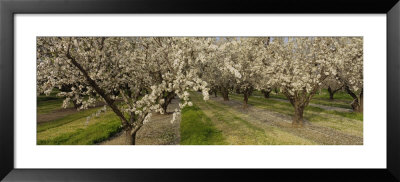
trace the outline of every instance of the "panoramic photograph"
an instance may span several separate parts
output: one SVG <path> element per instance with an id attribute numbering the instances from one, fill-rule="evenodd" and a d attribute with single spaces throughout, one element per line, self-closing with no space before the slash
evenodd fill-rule
<path id="1" fill-rule="evenodd" d="M 37 114 L 36 145 L 363 145 L 363 37 L 217 37 L 36 37 L 36 70 Z"/>

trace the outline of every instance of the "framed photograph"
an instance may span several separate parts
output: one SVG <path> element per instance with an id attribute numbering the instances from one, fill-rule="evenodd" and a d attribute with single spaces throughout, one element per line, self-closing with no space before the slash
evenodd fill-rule
<path id="1" fill-rule="evenodd" d="M 0 167 L 0 179 L 7 181 L 151 181 L 159 180 L 184 181 L 221 181 L 230 177 L 238 180 L 307 181 L 400 181 L 399 123 L 399 28 L 400 6 L 397 0 L 384 2 L 368 1 L 350 1 L 322 2 L 310 0 L 301 2 L 283 1 L 218 2 L 204 1 L 114 1 L 109 0 L 89 1 L 1 1 L 0 91 Z"/>

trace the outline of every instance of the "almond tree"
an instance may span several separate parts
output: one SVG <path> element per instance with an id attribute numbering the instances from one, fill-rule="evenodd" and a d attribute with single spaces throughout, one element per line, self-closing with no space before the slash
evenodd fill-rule
<path id="1" fill-rule="evenodd" d="M 277 86 L 273 85 L 270 85 L 268 81 L 270 78 L 269 74 L 265 74 L 263 78 L 261 83 L 259 84 L 258 91 L 259 89 L 262 94 L 263 94 L 264 98 L 270 98 L 270 95 L 272 91 L 274 91 L 276 95 L 277 94 L 279 93 Z"/>
<path id="2" fill-rule="evenodd" d="M 173 38 L 164 40 L 161 44 L 157 38 L 85 37 L 38 37 L 37 42 L 37 87 L 38 93 L 50 94 L 52 88 L 60 88 L 64 85 L 73 85 L 70 91 L 62 91 L 57 95 L 66 97 L 62 106 L 66 107 L 73 98 L 80 105 L 79 109 L 86 109 L 94 104 L 99 100 L 105 102 L 120 119 L 127 143 L 135 144 L 136 133 L 150 119 L 152 112 L 165 112 L 161 106 L 165 101 L 163 97 L 165 92 L 173 92 L 184 101 L 180 105 L 180 109 L 189 103 L 190 106 L 188 89 L 203 90 L 204 99 L 208 99 L 208 91 L 207 84 L 198 77 L 185 60 L 186 56 L 183 49 L 185 41 Z M 179 114 L 179 109 L 175 109 L 174 118 Z"/>
<path id="3" fill-rule="evenodd" d="M 334 94 L 339 91 L 343 89 L 344 85 L 340 80 L 339 81 L 337 75 L 334 75 L 332 74 L 325 80 L 323 84 L 325 89 L 326 87 L 329 94 L 329 99 L 332 100 L 334 99 Z"/>
<path id="4" fill-rule="evenodd" d="M 282 93 L 287 97 L 294 109 L 293 126 L 299 127 L 303 126 L 303 114 L 304 110 L 308 105 L 312 97 L 318 90 L 326 78 L 334 71 L 332 66 L 333 38 L 309 37 L 297 37 L 293 38 L 275 38 L 268 46 L 268 52 L 265 53 L 263 59 L 269 63 L 264 68 L 264 73 L 270 75 L 268 83 L 272 85 L 277 85 Z"/>
<path id="5" fill-rule="evenodd" d="M 160 84 L 168 78 L 163 78 L 163 73 L 170 72 L 178 64 L 175 52 L 180 54 L 179 60 L 180 58 L 183 63 L 184 61 L 183 69 L 186 70 L 182 72 L 183 75 L 192 77 L 199 74 L 198 67 L 199 63 L 197 62 L 203 61 L 201 56 L 203 44 L 207 43 L 205 39 L 192 37 L 189 38 L 156 37 L 148 39 L 145 39 L 150 41 L 145 42 L 143 45 L 149 49 L 148 54 L 151 54 L 153 56 L 148 56 L 148 63 L 151 69 L 150 73 L 154 79 L 153 78 L 154 84 Z M 176 90 L 165 90 L 161 96 L 162 102 L 161 107 L 165 114 L 168 106 L 176 95 Z M 172 84 L 173 80 L 168 81 Z"/>
<path id="6" fill-rule="evenodd" d="M 274 53 L 270 51 L 273 49 L 268 47 L 271 41 L 271 40 L 275 40 L 275 43 L 280 40 L 283 40 L 279 38 L 264 37 L 262 42 L 263 43 L 259 45 L 258 51 L 256 55 L 258 61 L 258 65 L 259 63 L 261 68 L 260 75 L 260 79 L 257 83 L 256 88 L 261 91 L 261 92 L 264 96 L 264 98 L 270 98 L 270 93 L 274 90 L 277 94 L 278 92 L 277 90 L 279 85 L 277 85 L 271 80 L 273 77 L 273 66 L 271 61 L 272 61 L 267 54 L 269 54 Z"/>
<path id="7" fill-rule="evenodd" d="M 224 100 L 227 101 L 229 100 L 229 93 L 233 90 L 236 79 L 235 77 L 241 77 L 240 73 L 232 66 L 232 51 L 237 48 L 235 44 L 232 41 L 233 38 L 221 38 L 219 39 L 214 39 L 211 43 L 208 48 L 207 54 L 205 55 L 207 60 L 204 65 L 204 73 L 203 77 L 209 84 L 211 89 L 215 91 L 219 90 Z"/>
<path id="8" fill-rule="evenodd" d="M 243 105 L 245 108 L 247 107 L 248 99 L 256 88 L 263 77 L 262 72 L 262 63 L 260 57 L 260 53 L 265 47 L 269 41 L 269 38 L 264 38 L 239 38 L 231 40 L 231 42 L 234 46 L 234 49 L 231 49 L 232 53 L 230 57 L 229 65 L 235 69 L 238 73 L 236 77 L 235 87 L 238 91 L 244 95 Z"/>
<path id="9" fill-rule="evenodd" d="M 354 99 L 351 105 L 354 111 L 359 112 L 363 112 L 363 41 L 362 37 L 341 37 L 336 39 L 335 46 L 336 52 L 334 61 L 335 68 L 337 71 L 336 75 L 339 80 L 344 83 L 344 87 L 347 93 Z"/>

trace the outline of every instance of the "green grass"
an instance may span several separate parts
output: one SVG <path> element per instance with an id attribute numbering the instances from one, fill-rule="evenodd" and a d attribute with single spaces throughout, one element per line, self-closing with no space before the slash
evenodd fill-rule
<path id="1" fill-rule="evenodd" d="M 84 110 L 73 114 L 67 115 L 67 116 L 43 123 L 38 124 L 37 127 L 37 132 L 41 132 L 49 129 L 58 127 L 66 124 L 80 119 L 85 118 L 93 113 L 97 111 L 98 108 L 91 108 L 93 109 Z"/>
<path id="2" fill-rule="evenodd" d="M 120 119 L 110 110 L 105 113 L 103 113 L 98 117 L 92 117 L 86 126 L 86 117 L 91 115 L 101 108 L 93 108 L 81 111 L 56 119 L 55 120 L 37 124 L 37 145 L 81 145 L 94 144 L 105 140 L 116 133 L 120 132 Z M 49 96 L 41 95 L 37 97 L 37 115 L 46 114 L 51 114 L 53 111 L 62 109 L 61 106 L 64 99 L 56 96 L 57 90 L 54 90 Z"/>
<path id="3" fill-rule="evenodd" d="M 39 95 L 37 98 L 37 114 L 45 114 L 50 113 L 54 111 L 63 109 L 62 106 L 64 98 L 63 97 L 59 97 L 56 95 L 60 92 L 59 90 L 55 88 L 48 96 L 43 94 Z M 71 103 L 66 107 L 71 108 L 73 107 L 73 103 Z M 84 99 L 86 99 L 89 97 L 85 96 Z"/>
<path id="4" fill-rule="evenodd" d="M 37 141 L 37 145 L 83 145 L 94 144 L 105 140 L 120 131 L 120 127 L 121 123 L 119 118 L 112 112 L 110 111 L 103 113 L 98 117 L 91 118 L 88 125 L 86 125 L 86 117 L 95 111 L 95 109 L 91 109 L 83 112 L 79 112 L 60 119 L 57 121 L 38 124 Z"/>
<path id="5" fill-rule="evenodd" d="M 39 95 L 37 98 L 37 114 L 43 114 L 50 113 L 56 110 L 62 109 L 63 98 L 55 96 L 59 93 L 59 90 L 57 89 L 53 89 L 53 91 L 47 96 L 43 94 Z"/>
<path id="6" fill-rule="evenodd" d="M 321 99 L 314 99 L 316 98 L 312 99 L 310 103 L 315 104 L 323 105 L 327 106 L 343 108 L 348 109 L 352 109 L 351 104 L 350 106 L 351 102 L 351 101 L 346 102 L 346 101 L 333 100 Z"/>
<path id="7" fill-rule="evenodd" d="M 63 109 L 62 106 L 64 98 L 56 96 L 57 92 L 58 93 L 60 92 L 56 89 L 52 91 L 49 96 L 43 95 L 39 95 L 37 98 L 37 114 L 45 114 L 50 113 L 57 110 Z M 68 106 L 68 108 L 73 107 L 73 105 L 71 102 Z"/>
<path id="8" fill-rule="evenodd" d="M 185 107 L 182 111 L 180 128 L 182 145 L 226 145 L 230 144 L 241 145 L 248 145 L 265 144 L 270 145 L 316 144 L 314 141 L 295 135 L 289 131 L 278 128 L 257 123 L 253 117 L 242 113 L 238 111 L 233 107 L 210 100 L 205 102 L 199 94 L 193 93 L 191 97 L 195 105 L 191 107 Z M 99 117 L 93 117 L 86 125 L 86 118 L 101 108 L 91 108 L 51 121 L 37 125 L 37 145 L 82 145 L 95 144 L 105 140 L 119 132 L 121 123 L 119 118 L 109 109 L 106 113 L 102 113 Z M 317 125 L 328 127 L 358 136 L 362 136 L 362 122 L 363 117 L 361 113 L 350 113 L 334 111 L 329 111 L 316 107 L 310 106 L 306 108 L 304 115 L 305 119 Z M 249 104 L 261 108 L 277 112 L 291 116 L 293 115 L 293 108 L 290 104 L 285 102 L 257 97 L 249 97 Z M 38 96 L 38 115 L 48 113 L 61 108 L 62 98 L 58 98 L 54 94 L 49 96 Z M 243 100 L 243 96 L 236 94 L 231 94 L 230 97 L 235 100 Z M 324 102 L 327 98 L 323 97 L 316 100 Z"/>
<path id="9" fill-rule="evenodd" d="M 363 118 L 363 113 L 349 112 L 329 111 L 317 107 L 309 106 L 305 110 L 304 115 L 303 115 L 305 119 L 316 124 L 336 129 L 361 136 L 363 128 L 362 124 Z M 274 100 L 256 97 L 250 97 L 248 103 L 254 106 L 261 108 L 266 109 L 291 116 L 294 114 L 294 109 L 290 103 Z M 237 94 L 231 94 L 230 97 L 235 100 L 242 101 L 243 97 Z"/>
<path id="10" fill-rule="evenodd" d="M 353 99 L 350 95 L 343 91 L 339 91 L 334 94 L 334 100 L 350 101 L 350 103 Z M 322 89 L 321 92 L 313 96 L 315 97 L 312 98 L 317 99 L 329 99 L 329 91 L 328 93 L 327 89 Z"/>
<path id="11" fill-rule="evenodd" d="M 286 97 L 284 95 L 280 93 L 276 94 L 275 91 L 271 91 L 270 94 L 270 98 L 285 99 L 286 101 Z M 265 98 L 264 97 L 264 96 L 260 91 L 256 90 L 254 92 L 253 90 L 252 96 L 256 96 Z"/>
<path id="12" fill-rule="evenodd" d="M 250 116 L 239 112 L 235 109 L 229 106 L 210 100 L 205 102 L 199 94 L 193 93 L 191 95 L 192 100 L 200 110 L 202 117 L 206 117 L 208 122 L 212 122 L 213 125 L 217 130 L 222 131 L 222 135 L 226 141 L 222 142 L 231 145 L 293 145 L 315 144 L 313 141 L 294 135 L 289 132 L 284 131 L 278 128 L 265 125 L 256 121 Z M 189 130 L 190 131 L 190 128 L 181 128 L 181 134 Z M 187 115 L 184 111 L 182 114 L 182 122 Z M 194 120 L 201 117 L 194 116 L 189 119 Z M 191 131 L 186 133 L 192 135 Z"/>
<path id="13" fill-rule="evenodd" d="M 37 102 L 39 103 L 41 102 L 53 100 L 58 100 L 62 98 L 52 95 L 47 96 L 45 95 L 39 95 L 37 98 Z"/>
<path id="14" fill-rule="evenodd" d="M 182 110 L 182 116 L 180 125 L 181 139 L 180 145 L 217 145 L 226 144 L 222 135 L 220 131 L 216 129 L 210 119 L 202 112 L 200 108 L 196 106 L 186 107 Z"/>
<path id="15" fill-rule="evenodd" d="M 328 106 L 335 107 L 345 108 L 348 109 L 352 109 L 350 104 L 353 100 L 351 96 L 348 94 L 342 91 L 338 91 L 338 92 L 334 94 L 334 100 L 330 100 L 329 97 L 329 93 L 326 89 L 322 89 L 320 93 L 315 94 L 310 102 L 310 103 Z M 273 90 L 270 94 L 270 98 L 282 99 L 287 100 L 286 96 L 285 96 L 281 93 L 276 94 Z M 259 91 L 254 91 L 252 96 L 264 97 L 264 95 Z"/>
<path id="16" fill-rule="evenodd" d="M 281 101 L 268 99 L 257 97 L 253 96 L 249 97 L 250 104 L 257 106 L 262 106 L 265 108 L 278 112 L 286 114 L 293 115 L 294 111 L 294 110 L 293 106 L 289 103 Z M 306 107 L 305 111 L 309 111 L 321 113 L 331 114 L 348 118 L 362 121 L 363 119 L 363 115 L 362 113 L 352 112 L 343 112 L 330 110 L 326 110 L 318 107 L 310 106 L 310 105 Z M 242 101 L 243 100 L 243 96 L 238 94 L 230 94 L 230 97 L 234 98 L 234 99 Z"/>
<path id="17" fill-rule="evenodd" d="M 48 96 L 49 97 L 43 96 L 45 97 L 38 97 L 37 102 L 37 114 L 43 114 L 50 113 L 56 110 L 62 109 L 62 107 L 63 99 L 58 97 Z"/>

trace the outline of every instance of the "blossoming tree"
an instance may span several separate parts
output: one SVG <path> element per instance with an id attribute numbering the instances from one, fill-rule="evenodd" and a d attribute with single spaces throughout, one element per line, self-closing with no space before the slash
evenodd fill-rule
<path id="1" fill-rule="evenodd" d="M 240 73 L 232 66 L 233 62 L 232 61 L 232 52 L 238 47 L 232 43 L 233 38 L 228 38 L 213 39 L 212 43 L 208 46 L 208 53 L 206 56 L 206 60 L 204 63 L 204 73 L 203 78 L 209 83 L 211 90 L 212 88 L 215 94 L 216 91 L 220 91 L 222 96 L 225 101 L 229 101 L 229 94 L 235 86 L 236 77 L 241 77 Z"/>
<path id="2" fill-rule="evenodd" d="M 337 76 L 340 81 L 344 83 L 345 91 L 354 99 L 351 105 L 354 111 L 359 112 L 363 112 L 363 41 L 362 37 L 339 37 L 341 38 L 336 38 L 335 45 L 336 52 L 334 61 L 335 61 L 334 67 L 337 71 Z"/>
<path id="3" fill-rule="evenodd" d="M 65 97 L 63 106 L 66 107 L 71 100 L 75 100 L 80 105 L 79 109 L 86 109 L 100 100 L 107 104 L 120 119 L 127 143 L 135 144 L 136 133 L 150 119 L 152 112 L 165 112 L 161 106 L 165 101 L 164 93 L 174 92 L 183 101 L 180 105 L 180 109 L 188 104 L 190 105 L 188 89 L 199 89 L 203 90 L 204 99 L 208 99 L 208 93 L 207 84 L 196 75 L 186 60 L 187 56 L 183 50 L 185 46 L 185 40 L 178 38 L 170 38 L 160 39 L 156 38 L 108 37 L 38 37 L 37 42 L 37 87 L 38 93 L 50 94 L 52 88 L 60 88 L 64 85 L 72 85 L 70 89 L 62 91 L 58 94 Z M 179 112 L 178 108 L 174 114 L 174 119 Z"/>
<path id="4" fill-rule="evenodd" d="M 269 39 L 267 38 L 233 38 L 229 43 L 233 47 L 229 49 L 231 53 L 230 57 L 227 56 L 226 67 L 231 68 L 231 72 L 235 73 L 235 79 L 234 86 L 238 92 L 243 94 L 244 98 L 243 101 L 243 105 L 245 108 L 247 107 L 248 99 L 251 95 L 253 91 L 257 86 L 257 85 L 262 79 L 261 75 L 262 65 L 261 59 L 259 59 L 260 49 L 264 48 Z"/>
<path id="5" fill-rule="evenodd" d="M 292 38 L 288 38 L 274 38 L 274 40 L 270 42 L 268 49 L 263 58 L 268 63 L 264 68 L 264 72 L 269 75 L 270 75 L 269 84 L 277 85 L 290 102 L 294 109 L 294 115 L 292 124 L 297 127 L 303 126 L 303 114 L 304 110 L 308 105 L 312 97 L 318 90 L 324 81 L 331 73 L 335 71 L 332 66 L 333 38 L 309 37 L 300 37 Z"/>
<path id="6" fill-rule="evenodd" d="M 323 83 L 325 89 L 326 88 L 329 94 L 329 99 L 332 100 L 334 99 L 334 94 L 339 91 L 343 89 L 344 85 L 338 78 L 337 75 L 335 75 L 331 74 Z"/>

